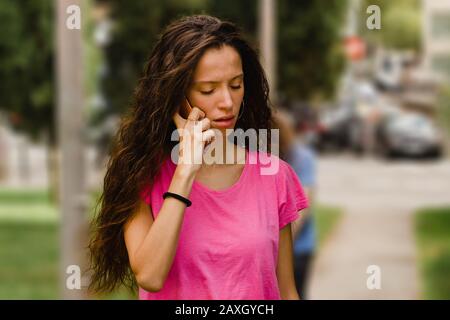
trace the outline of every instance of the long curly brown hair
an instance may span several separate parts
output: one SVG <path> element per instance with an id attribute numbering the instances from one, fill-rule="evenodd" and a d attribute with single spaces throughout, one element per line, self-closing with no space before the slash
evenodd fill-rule
<path id="1" fill-rule="evenodd" d="M 241 32 L 234 24 L 206 15 L 197 15 L 183 18 L 172 23 L 166 28 L 157 41 L 144 68 L 143 77 L 139 80 L 129 112 L 125 115 L 115 138 L 104 181 L 103 192 L 99 200 L 97 213 L 91 224 L 91 239 L 89 244 L 91 281 L 88 289 L 95 293 L 105 293 L 113 291 L 118 285 L 123 285 L 132 290 L 137 290 L 137 284 L 129 263 L 129 259 L 124 239 L 124 225 L 132 215 L 139 201 L 140 192 L 145 185 L 151 183 L 158 172 L 165 157 L 169 155 L 177 142 L 171 141 L 171 134 L 176 128 L 172 118 L 179 108 L 190 85 L 196 65 L 206 50 L 212 48 L 219 48 L 225 45 L 233 47 L 240 55 L 243 67 L 245 92 L 244 97 L 245 108 L 234 129 L 271 129 L 272 125 L 268 83 L 257 53 L 243 37 Z"/>

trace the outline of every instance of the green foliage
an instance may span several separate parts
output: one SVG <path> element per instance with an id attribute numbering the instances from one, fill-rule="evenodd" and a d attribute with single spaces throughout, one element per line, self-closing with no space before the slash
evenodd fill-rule
<path id="1" fill-rule="evenodd" d="M 0 109 L 6 110 L 14 127 L 29 134 L 33 138 L 37 138 L 44 129 L 53 137 L 54 133 L 54 127 L 53 104 L 54 100 L 53 83 L 53 36 L 52 32 L 53 16 L 53 1 L 48 0 L 40 1 L 23 1 L 3 0 L 0 6 L 0 58 L 0 78 L 2 82 L 0 86 Z"/>
<path id="2" fill-rule="evenodd" d="M 218 1 L 210 0 L 208 13 L 218 17 L 221 19 L 230 21 L 236 24 L 240 27 L 251 44 L 256 48 L 258 43 L 258 15 L 257 11 L 258 7 L 258 1 L 250 0 L 240 0 Z"/>
<path id="3" fill-rule="evenodd" d="M 278 19 L 280 23 L 279 29 L 278 54 L 279 84 L 279 91 L 287 97 L 305 100 L 322 97 L 326 98 L 331 97 L 334 93 L 338 79 L 345 65 L 342 49 L 341 31 L 343 26 L 347 7 L 347 1 L 307 1 L 281 0 L 279 6 L 279 14 Z"/>
<path id="4" fill-rule="evenodd" d="M 258 2 L 251 0 L 239 0 L 219 1 L 205 0 L 177 1 L 139 0 L 131 2 L 127 1 L 111 0 L 113 16 L 116 24 L 112 43 L 106 49 L 106 61 L 110 72 L 102 82 L 102 89 L 108 100 L 108 109 L 97 115 L 100 119 L 110 113 L 121 113 L 127 106 L 133 90 L 142 71 L 144 63 L 159 33 L 169 22 L 183 15 L 206 13 L 239 24 L 252 44 L 258 44 Z M 333 93 L 344 64 L 339 31 L 345 17 L 346 1 L 306 1 L 283 0 L 278 2 L 278 8 L 279 90 L 285 96 L 291 99 L 308 99 L 319 96 L 330 97 Z"/>
<path id="5" fill-rule="evenodd" d="M 419 251 L 419 265 L 423 281 L 424 299 L 450 299 L 450 207 L 442 208 L 430 208 L 421 210 L 416 214 L 415 219 L 416 238 L 418 243 Z"/>
<path id="6" fill-rule="evenodd" d="M 112 11 L 111 15 L 115 25 L 111 42 L 105 49 L 105 60 L 109 73 L 101 80 L 101 89 L 107 100 L 108 108 L 97 114 L 97 118 L 101 119 L 110 114 L 122 113 L 129 104 L 131 95 L 139 77 L 142 72 L 144 64 L 159 34 L 168 23 L 184 14 L 201 13 L 196 8 L 200 7 L 203 1 L 178 1 L 142 0 L 130 1 L 112 0 L 108 1 L 111 5 Z"/>
<path id="7" fill-rule="evenodd" d="M 60 248 L 59 233 L 59 217 L 57 209 L 50 201 L 48 190 L 16 190 L 1 188 L 0 194 L 0 299 L 58 299 L 60 270 L 59 259 Z M 116 292 L 100 297 L 95 299 L 136 299 L 136 293 L 132 294 L 124 288 L 120 288 Z M 92 201 L 99 195 L 92 193 Z"/>
<path id="8" fill-rule="evenodd" d="M 450 136 L 450 85 L 449 85 L 442 87 L 440 91 L 438 96 L 438 100 L 436 109 L 438 110 L 438 118 L 440 122 L 441 125 L 445 128 L 447 136 Z"/>
<path id="9" fill-rule="evenodd" d="M 0 242 L 2 245 L 0 249 L 0 276 L 2 280 L 0 287 L 0 298 L 5 299 L 57 299 L 58 260 L 58 244 L 57 227 L 55 223 L 48 223 L 0 221 Z"/>
<path id="10" fill-rule="evenodd" d="M 0 109 L 5 110 L 14 126 L 36 139 L 44 130 L 54 142 L 55 134 L 54 115 L 55 87 L 54 82 L 53 7 L 54 1 L 49 0 L 37 1 L 23 1 L 3 0 L 0 5 L 0 76 L 2 82 L 0 89 Z M 144 64 L 159 33 L 169 22 L 184 15 L 206 13 L 234 22 L 240 25 L 252 43 L 256 44 L 258 40 L 258 1 L 250 0 L 215 1 L 211 0 L 137 0 L 133 1 L 115 0 L 103 0 L 111 5 L 114 24 L 112 42 L 105 48 L 104 56 L 108 71 L 98 86 L 93 82 L 96 77 L 92 69 L 87 70 L 89 91 L 100 89 L 107 100 L 107 108 L 96 111 L 94 125 L 110 114 L 121 114 L 128 105 L 131 95 L 141 74 Z M 336 82 L 344 65 L 339 34 L 345 15 L 346 1 L 307 1 L 281 0 L 278 5 L 279 92 L 291 99 L 309 99 L 319 96 L 327 97 L 333 94 Z M 99 55 L 89 43 L 87 47 L 88 64 L 99 63 Z M 83 28 L 88 29 L 86 35 L 92 31 L 83 19 Z M 90 4 L 82 9 L 90 9 Z"/>
<path id="11" fill-rule="evenodd" d="M 341 209 L 335 207 L 331 207 L 320 205 L 314 212 L 313 214 L 317 228 L 317 238 L 319 249 L 320 249 L 328 238 L 342 217 L 342 213 Z"/>
<path id="12" fill-rule="evenodd" d="M 385 47 L 391 49 L 412 49 L 419 50 L 421 45 L 421 25 L 420 0 L 398 0 L 394 1 L 384 0 L 362 0 L 360 16 L 360 28 L 361 34 L 371 42 Z M 366 12 L 368 5 L 379 5 L 381 13 L 381 30 L 369 30 L 366 26 L 366 21 L 369 16 Z"/>

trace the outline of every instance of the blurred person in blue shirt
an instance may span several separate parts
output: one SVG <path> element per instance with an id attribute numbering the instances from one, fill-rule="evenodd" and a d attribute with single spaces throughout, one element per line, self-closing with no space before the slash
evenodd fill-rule
<path id="1" fill-rule="evenodd" d="M 292 232 L 294 244 L 294 273 L 297 290 L 301 299 L 307 299 L 307 287 L 310 273 L 311 265 L 314 256 L 316 245 L 315 225 L 313 216 L 314 206 L 313 201 L 316 182 L 316 158 L 314 150 L 310 147 L 309 142 L 310 137 L 306 129 L 308 118 L 296 117 L 285 109 L 278 109 L 274 116 L 275 123 L 276 127 L 280 129 L 280 155 L 284 160 L 288 162 L 297 174 L 307 195 L 310 205 L 308 209 L 303 211 L 299 218 L 292 223 Z"/>

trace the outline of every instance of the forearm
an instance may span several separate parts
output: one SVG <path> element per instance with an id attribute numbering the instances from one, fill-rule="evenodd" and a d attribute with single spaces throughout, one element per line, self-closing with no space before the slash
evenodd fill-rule
<path id="1" fill-rule="evenodd" d="M 294 267 L 293 244 L 293 240 L 291 236 L 291 230 L 292 226 L 291 224 L 280 230 L 279 248 L 278 255 L 277 272 L 276 270 L 277 276 L 278 284 L 280 292 L 280 296 L 282 300 L 298 300 L 299 298 L 295 284 Z"/>
<path id="2" fill-rule="evenodd" d="M 296 290 L 292 290 L 291 292 L 287 293 L 280 293 L 281 299 L 282 300 L 300 300 L 300 298 Z"/>
<path id="3" fill-rule="evenodd" d="M 153 288 L 157 290 L 161 288 L 167 276 L 173 262 L 177 247 L 185 210 L 185 204 L 178 200 L 170 197 L 165 199 L 159 212 L 143 242 L 136 252 L 136 264 L 138 267 L 138 276 L 143 285 L 147 283 Z M 187 198 L 189 197 L 194 179 L 195 175 L 186 170 L 181 167 L 177 167 L 168 191 L 179 194 Z"/>

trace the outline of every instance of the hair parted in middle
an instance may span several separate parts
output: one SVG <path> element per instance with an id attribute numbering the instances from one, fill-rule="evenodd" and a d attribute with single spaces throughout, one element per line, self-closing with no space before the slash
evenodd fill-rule
<path id="1" fill-rule="evenodd" d="M 177 142 L 171 140 L 172 131 L 177 130 L 172 118 L 180 107 L 191 84 L 196 66 L 207 49 L 231 46 L 239 53 L 242 63 L 244 78 L 244 100 L 245 108 L 234 129 L 256 129 L 257 135 L 259 129 L 268 129 L 267 151 L 270 152 L 270 130 L 273 126 L 271 117 L 272 112 L 269 100 L 269 85 L 257 53 L 242 36 L 242 32 L 232 23 L 208 15 L 196 15 L 182 18 L 170 24 L 163 32 L 154 46 L 134 93 L 132 104 L 122 121 L 114 141 L 104 180 L 103 191 L 98 204 L 100 208 L 91 225 L 92 236 L 89 246 L 91 257 L 91 269 L 92 273 L 90 289 L 96 292 L 109 292 L 121 284 L 133 289 L 137 286 L 131 269 L 124 239 L 124 227 L 139 203 L 140 192 L 146 185 L 151 184 L 160 169 L 163 162 Z"/>

